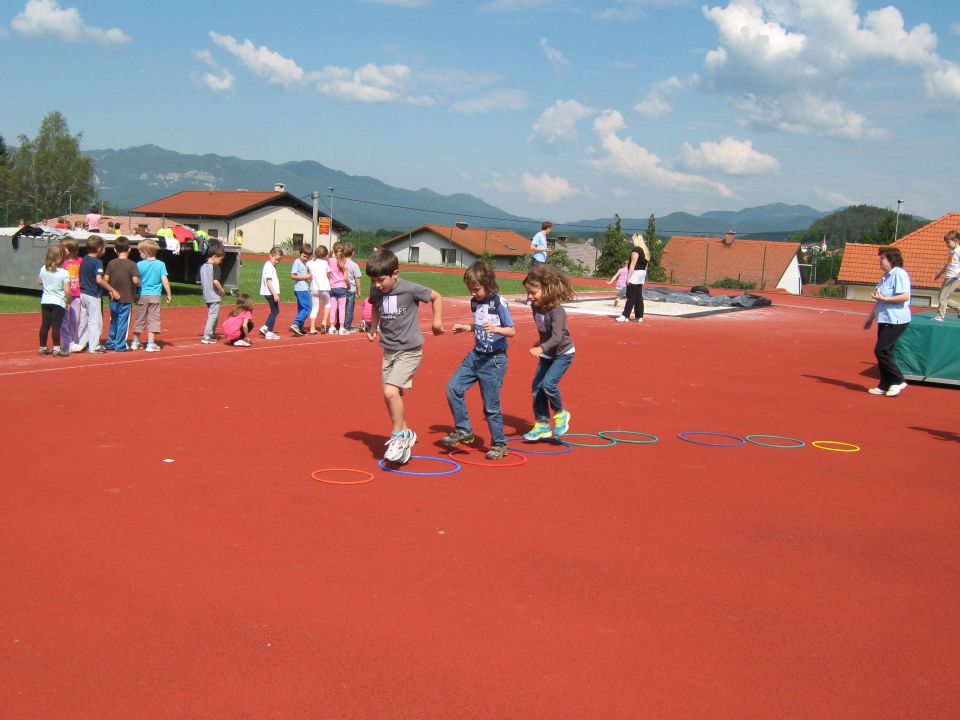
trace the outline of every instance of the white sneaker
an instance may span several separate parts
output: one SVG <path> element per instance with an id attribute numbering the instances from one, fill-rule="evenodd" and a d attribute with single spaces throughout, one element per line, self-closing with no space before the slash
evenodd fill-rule
<path id="1" fill-rule="evenodd" d="M 943 322 L 945 319 L 945 317 L 939 315 L 932 318 L 933 321 Z"/>
<path id="2" fill-rule="evenodd" d="M 142 349 L 142 343 L 138 337 L 134 337 L 130 343 L 129 348 L 132 351 L 136 351 Z"/>
<path id="3" fill-rule="evenodd" d="M 251 345 L 252 344 L 244 339 L 239 339 L 235 341 L 234 342 L 233 344 L 236 348 L 236 346 L 243 347 L 250 347 Z"/>
<path id="4" fill-rule="evenodd" d="M 411 430 L 408 430 L 403 433 L 403 445 L 402 456 L 397 462 L 400 464 L 406 464 L 411 457 L 413 445 L 417 442 L 417 436 L 415 432 Z"/>
<path id="5" fill-rule="evenodd" d="M 216 344 L 217 342 L 216 338 L 212 336 L 205 336 L 199 341 L 203 344 Z"/>
<path id="6" fill-rule="evenodd" d="M 71 343 L 68 348 L 70 353 L 78 353 L 84 350 L 86 346 L 82 346 L 76 343 Z"/>
<path id="7" fill-rule="evenodd" d="M 160 346 L 153 342 L 148 342 L 145 348 L 145 352 L 160 352 L 161 350 Z"/>
<path id="8" fill-rule="evenodd" d="M 268 340 L 280 340 L 281 336 L 273 332 L 269 332 L 264 336 Z"/>
<path id="9" fill-rule="evenodd" d="M 907 386 L 907 382 L 902 383 L 893 385 L 886 391 L 885 395 L 888 397 L 893 397 L 899 395 Z"/>
<path id="10" fill-rule="evenodd" d="M 391 435 L 390 439 L 385 444 L 387 448 L 384 454 L 383 459 L 387 461 L 396 463 L 403 455 L 403 441 L 404 435 L 402 432 L 395 435 Z"/>
<path id="11" fill-rule="evenodd" d="M 618 315 L 616 319 L 616 322 L 628 322 L 628 318 L 627 318 L 622 315 Z"/>
<path id="12" fill-rule="evenodd" d="M 876 388 L 871 388 L 867 390 L 868 393 L 874 395 L 885 395 L 886 391 L 878 387 L 874 387 Z"/>
<path id="13" fill-rule="evenodd" d="M 341 327 L 338 333 L 340 335 L 346 335 L 350 334 L 348 330 L 346 328 L 342 327 Z"/>
<path id="14" fill-rule="evenodd" d="M 263 337 L 267 337 L 271 332 L 267 327 L 266 325 L 259 327 L 259 332 Z"/>
<path id="15" fill-rule="evenodd" d="M 638 323 L 643 323 L 644 320 L 641 316 L 640 318 L 636 318 L 635 322 L 636 321 Z"/>
<path id="16" fill-rule="evenodd" d="M 337 334 L 337 330 L 334 326 L 330 326 L 327 330 L 328 334 Z"/>

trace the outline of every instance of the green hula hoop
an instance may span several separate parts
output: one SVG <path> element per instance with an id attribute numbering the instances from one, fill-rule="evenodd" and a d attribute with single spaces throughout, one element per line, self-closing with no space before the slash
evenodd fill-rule
<path id="1" fill-rule="evenodd" d="M 653 434 L 635 431 L 623 430 L 602 430 L 597 433 L 598 436 L 609 440 L 613 440 L 617 443 L 630 444 L 651 444 L 659 442 L 659 437 Z M 651 439 L 639 440 L 630 440 L 610 437 L 611 434 L 619 434 L 643 436 Z"/>
<path id="2" fill-rule="evenodd" d="M 572 446 L 592 448 L 603 448 L 612 447 L 617 444 L 617 440 L 610 438 L 602 438 L 599 434 L 577 433 L 568 433 L 556 437 L 562 442 Z M 571 437 L 591 437 L 606 440 L 607 444 L 602 444 L 575 442 L 567 439 Z"/>
<path id="3" fill-rule="evenodd" d="M 778 449 L 798 449 L 806 446 L 805 442 L 799 439 L 775 435 L 759 434 L 745 435 L 747 442 L 763 447 Z M 790 441 L 798 444 L 790 445 L 783 445 L 775 443 L 767 443 L 758 441 L 757 438 L 762 438 L 766 439 Z"/>

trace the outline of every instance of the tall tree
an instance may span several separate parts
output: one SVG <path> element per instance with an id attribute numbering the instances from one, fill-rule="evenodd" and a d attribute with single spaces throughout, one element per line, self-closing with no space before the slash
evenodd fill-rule
<path id="1" fill-rule="evenodd" d="M 647 231 L 645 235 L 651 256 L 648 266 L 648 281 L 655 282 L 665 282 L 667 279 L 667 274 L 662 265 L 662 257 L 664 249 L 664 243 L 657 237 L 656 230 L 656 220 L 654 214 L 649 215 Z"/>
<path id="2" fill-rule="evenodd" d="M 620 216 L 615 213 L 615 222 L 614 226 L 608 225 L 603 243 L 601 247 L 595 271 L 595 277 L 610 277 L 620 268 L 629 256 L 629 246 L 622 232 L 622 222 Z"/>
<path id="3" fill-rule="evenodd" d="M 43 118 L 37 136 L 32 139 L 24 135 L 19 136 L 19 147 L 8 155 L 8 162 L 4 172 L 0 173 L 0 203 L 9 204 L 9 217 L 22 217 L 31 222 L 65 213 L 71 203 L 75 209 L 85 208 L 95 201 L 94 175 L 95 171 L 93 158 L 80 156 L 80 134 L 70 135 L 66 120 L 61 113 L 55 111 Z"/>

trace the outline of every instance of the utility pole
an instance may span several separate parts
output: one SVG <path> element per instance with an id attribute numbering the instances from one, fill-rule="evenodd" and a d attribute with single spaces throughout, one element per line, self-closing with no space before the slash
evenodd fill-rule
<path id="1" fill-rule="evenodd" d="M 329 240 L 330 250 L 332 253 L 334 226 L 334 194 L 335 190 L 334 186 L 329 186 L 328 189 L 330 193 L 330 217 Z"/>
<path id="2" fill-rule="evenodd" d="M 319 206 L 319 192 L 315 190 L 312 194 L 313 205 L 312 212 L 312 248 L 316 251 L 317 243 L 317 229 Z"/>
<path id="3" fill-rule="evenodd" d="M 895 226 L 895 234 L 893 239 L 895 243 L 898 238 L 898 231 L 900 211 L 901 206 L 905 201 L 902 199 L 897 199 L 897 210 Z"/>

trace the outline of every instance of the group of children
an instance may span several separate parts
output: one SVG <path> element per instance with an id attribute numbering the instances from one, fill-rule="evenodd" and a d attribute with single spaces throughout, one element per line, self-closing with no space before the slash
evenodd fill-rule
<path id="1" fill-rule="evenodd" d="M 422 359 L 423 336 L 419 326 L 419 303 L 430 302 L 432 310 L 431 329 L 435 335 L 443 334 L 442 297 L 433 289 L 399 278 L 399 260 L 390 250 L 378 250 L 367 260 L 366 271 L 373 285 L 370 294 L 372 313 L 368 334 L 370 342 L 378 338 L 383 351 L 382 370 L 383 395 L 392 426 L 384 460 L 402 465 L 409 460 L 417 435 L 405 422 L 404 390 L 409 389 Z M 479 384 L 492 441 L 486 459 L 501 460 L 507 453 L 500 397 L 507 366 L 507 338 L 515 337 L 515 328 L 507 305 L 499 295 L 494 271 L 481 260 L 470 266 L 464 274 L 464 282 L 471 295 L 472 324 L 453 324 L 453 333 L 474 332 L 474 345 L 447 384 L 446 394 L 456 427 L 440 441 L 448 447 L 475 442 L 464 397 L 469 387 Z M 532 442 L 568 433 L 571 414 L 564 406 L 558 384 L 571 364 L 575 353 L 562 304 L 575 297 L 568 277 L 551 265 L 541 265 L 530 271 L 523 282 L 538 331 L 538 339 L 529 352 L 538 362 L 532 385 L 535 425 L 522 437 Z"/>

